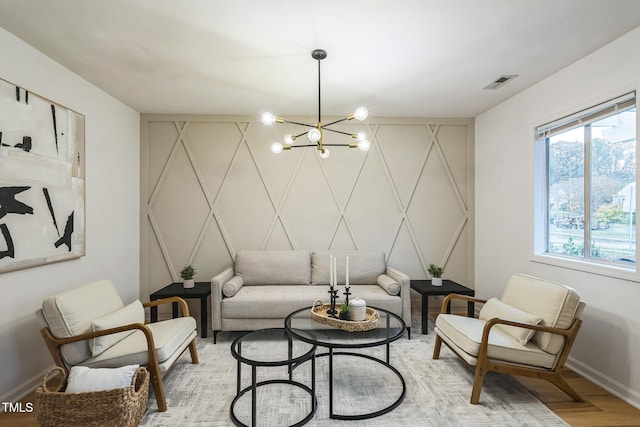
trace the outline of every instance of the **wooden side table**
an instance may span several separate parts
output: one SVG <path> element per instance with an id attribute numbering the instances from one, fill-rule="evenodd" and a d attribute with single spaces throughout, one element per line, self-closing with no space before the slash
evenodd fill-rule
<path id="1" fill-rule="evenodd" d="M 201 304 L 201 337 L 206 339 L 208 327 L 207 299 L 211 294 L 211 286 L 210 282 L 195 282 L 195 287 L 184 289 L 182 282 L 178 283 L 173 283 L 151 294 L 149 299 L 152 301 L 168 297 L 177 296 L 186 299 L 200 298 Z M 151 322 L 156 322 L 158 317 L 157 305 L 151 308 Z M 173 302 L 172 305 L 172 317 L 175 318 L 178 316 L 178 303 Z"/>
<path id="2" fill-rule="evenodd" d="M 410 280 L 410 287 L 419 293 L 422 297 L 421 319 L 422 323 L 422 334 L 428 334 L 428 296 L 445 296 L 451 294 L 458 294 L 475 297 L 475 291 L 471 289 L 450 280 L 443 280 L 443 286 L 434 286 L 431 284 L 431 280 Z M 467 302 L 468 317 L 474 317 L 474 302 Z"/>

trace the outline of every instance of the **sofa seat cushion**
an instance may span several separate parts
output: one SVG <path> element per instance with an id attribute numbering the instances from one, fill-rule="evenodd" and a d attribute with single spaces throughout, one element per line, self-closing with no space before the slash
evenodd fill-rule
<path id="1" fill-rule="evenodd" d="M 436 332 L 448 343 L 465 354 L 459 354 L 468 363 L 475 366 L 479 352 L 485 320 L 449 314 L 439 314 L 436 320 Z M 488 355 L 491 360 L 509 361 L 511 363 L 536 366 L 544 368 L 553 369 L 557 357 L 540 349 L 532 342 L 523 345 L 509 334 L 493 327 L 489 336 Z"/>
<path id="2" fill-rule="evenodd" d="M 121 309 L 124 305 L 115 288 L 110 280 L 100 280 L 50 297 L 42 303 L 42 312 L 53 335 L 58 338 L 66 338 L 92 332 L 92 321 Z M 65 361 L 71 365 L 78 364 L 92 356 L 88 340 L 63 345 L 61 349 Z"/>
<path id="3" fill-rule="evenodd" d="M 244 285 L 299 285 L 310 284 L 311 273 L 310 256 L 310 251 L 296 250 L 294 251 L 241 251 L 237 253 L 234 266 L 235 274 L 243 279 Z"/>
<path id="4" fill-rule="evenodd" d="M 196 335 L 196 323 L 193 317 L 181 317 L 145 325 L 152 331 L 161 371 L 169 367 Z M 81 365 L 91 367 L 115 367 L 134 364 L 146 365 L 148 361 L 146 338 L 142 331 L 138 330 L 107 349 L 98 355 L 88 359 Z"/>
<path id="5" fill-rule="evenodd" d="M 258 318 L 271 319 L 283 319 L 294 311 L 305 307 L 309 307 L 318 299 L 325 303 L 329 303 L 328 286 L 289 286 L 274 285 L 270 286 L 243 286 L 234 297 L 223 299 L 221 313 L 223 319 L 249 319 Z M 371 285 L 357 285 L 351 287 L 352 298 L 358 297 L 365 299 L 367 305 L 379 307 L 400 315 L 402 311 L 402 301 L 399 296 L 391 296 L 377 284 Z M 344 300 L 342 293 L 345 288 L 340 288 L 338 303 Z"/>

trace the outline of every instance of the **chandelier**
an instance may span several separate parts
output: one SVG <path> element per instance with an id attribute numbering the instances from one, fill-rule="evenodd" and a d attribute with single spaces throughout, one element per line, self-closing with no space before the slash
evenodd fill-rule
<path id="1" fill-rule="evenodd" d="M 272 143 L 271 147 L 271 151 L 276 154 L 280 153 L 284 150 L 289 150 L 293 148 L 308 147 L 316 147 L 321 158 L 325 159 L 329 157 L 330 153 L 327 147 L 332 146 L 347 146 L 351 148 L 358 148 L 363 151 L 367 151 L 370 147 L 370 142 L 364 132 L 360 132 L 354 134 L 330 128 L 330 126 L 346 121 L 354 120 L 363 121 L 368 117 L 368 110 L 364 107 L 358 107 L 353 114 L 341 119 L 325 124 L 322 123 L 321 109 L 321 96 L 320 61 L 327 57 L 326 51 L 321 49 L 316 49 L 311 52 L 311 57 L 318 61 L 318 122 L 314 124 L 303 123 L 286 120 L 280 117 L 275 116 L 269 112 L 262 113 L 261 122 L 266 125 L 272 125 L 275 123 L 285 123 L 303 126 L 309 129 L 297 135 L 293 135 L 289 134 L 284 136 L 284 143 L 276 142 Z M 327 131 L 348 136 L 352 141 L 347 144 L 323 144 L 323 131 Z M 294 140 L 306 134 L 309 142 L 309 144 L 294 145 Z"/>

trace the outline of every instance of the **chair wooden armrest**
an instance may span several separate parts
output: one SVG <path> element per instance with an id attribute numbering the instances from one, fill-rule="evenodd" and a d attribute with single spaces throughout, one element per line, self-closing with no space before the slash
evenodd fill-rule
<path id="1" fill-rule="evenodd" d="M 446 314 L 450 312 L 450 304 L 452 300 L 460 300 L 468 302 L 479 303 L 486 303 L 486 300 L 480 299 L 473 297 L 464 295 L 456 294 L 449 294 L 445 296 L 442 302 L 440 314 Z"/>
<path id="2" fill-rule="evenodd" d="M 48 327 L 43 328 L 41 331 L 43 338 L 57 366 L 67 371 L 66 365 L 63 361 L 61 351 L 61 347 L 66 344 L 91 339 L 96 337 L 108 335 L 136 329 L 140 330 L 144 333 L 147 345 L 148 358 L 150 364 L 156 362 L 155 344 L 152 332 L 146 325 L 139 323 L 135 323 L 107 329 L 100 331 L 90 332 L 70 337 L 59 338 L 54 336 Z"/>
<path id="3" fill-rule="evenodd" d="M 190 315 L 188 305 L 186 301 L 182 298 L 177 296 L 174 296 L 143 303 L 143 307 L 151 307 L 156 306 L 173 303 L 177 303 L 181 306 L 182 310 L 182 317 L 189 317 Z"/>

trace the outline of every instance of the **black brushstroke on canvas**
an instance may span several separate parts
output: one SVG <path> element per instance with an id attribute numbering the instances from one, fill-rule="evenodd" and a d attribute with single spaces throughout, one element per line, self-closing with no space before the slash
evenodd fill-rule
<path id="1" fill-rule="evenodd" d="M 2 146 L 9 147 L 10 145 L 3 143 L 2 142 L 2 136 L 3 134 L 1 130 L 0 132 L 0 146 Z"/>
<path id="2" fill-rule="evenodd" d="M 16 195 L 31 188 L 30 186 L 17 186 L 13 187 L 0 187 L 0 219 L 9 214 L 33 214 L 33 208 L 15 199 Z"/>
<path id="3" fill-rule="evenodd" d="M 54 104 L 51 104 L 51 108 L 53 124 L 54 134 L 56 149 L 56 153 L 59 154 L 58 148 L 58 144 L 57 125 L 55 108 Z"/>
<path id="4" fill-rule="evenodd" d="M 71 239 L 74 227 L 73 223 L 74 219 L 74 213 L 73 210 L 67 219 L 67 222 L 65 228 L 64 235 L 56 241 L 55 246 L 57 248 L 63 244 L 67 245 L 69 252 L 71 251 Z"/>
<path id="5" fill-rule="evenodd" d="M 16 87 L 16 101 L 19 102 L 20 102 L 20 89 L 17 85 Z"/>
<path id="6" fill-rule="evenodd" d="M 47 187 L 43 188 L 43 192 L 47 203 L 48 208 L 52 218 L 54 226 L 55 226 L 58 236 L 60 237 L 60 233 L 55 215 L 50 197 L 49 192 Z"/>
<path id="7" fill-rule="evenodd" d="M 23 150 L 26 152 L 30 152 L 32 147 L 32 140 L 31 136 L 23 136 L 22 141 L 22 143 L 16 144 L 15 147 Z"/>
<path id="8" fill-rule="evenodd" d="M 27 104 L 28 106 L 29 100 L 29 92 L 25 90 L 25 104 Z"/>
<path id="9" fill-rule="evenodd" d="M 0 224 L 0 231 L 6 243 L 7 249 L 3 251 L 0 251 L 0 259 L 7 257 L 13 258 L 15 257 L 14 246 L 12 238 L 9 230 L 6 224 Z"/>

